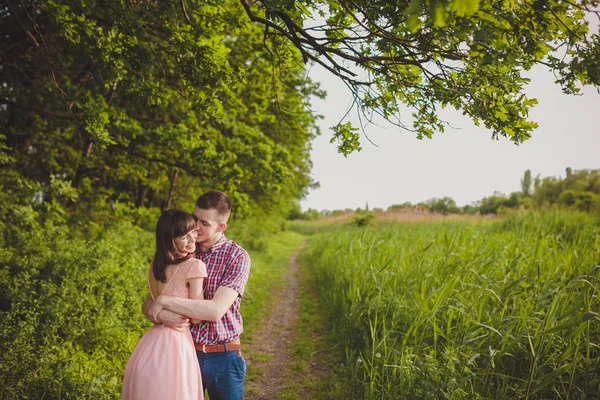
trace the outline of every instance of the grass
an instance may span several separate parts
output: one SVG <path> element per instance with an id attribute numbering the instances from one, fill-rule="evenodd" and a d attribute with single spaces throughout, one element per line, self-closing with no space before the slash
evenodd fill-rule
<path id="1" fill-rule="evenodd" d="M 301 247 L 304 236 L 296 232 L 290 231 L 282 231 L 265 240 L 265 245 L 259 250 L 249 250 L 251 261 L 251 269 L 241 308 L 244 321 L 244 332 L 245 340 L 251 335 L 257 323 L 266 316 L 265 313 L 272 301 L 271 293 L 275 285 L 284 285 L 289 260 L 294 251 Z"/>
<path id="2" fill-rule="evenodd" d="M 322 305 L 319 295 L 315 289 L 316 281 L 314 275 L 305 263 L 303 257 L 299 257 L 300 267 L 297 272 L 297 277 L 300 287 L 298 335 L 292 348 L 291 367 L 294 378 L 284 383 L 280 399 L 294 400 L 299 399 L 348 399 L 352 398 L 347 379 L 337 367 L 343 362 L 343 347 L 336 345 L 337 341 L 330 333 L 330 327 L 321 309 Z"/>
<path id="3" fill-rule="evenodd" d="M 343 343 L 343 364 L 336 376 L 348 375 L 352 398 L 385 399 L 569 398 L 579 399 L 600 397 L 600 300 L 600 218 L 588 215 L 549 212 L 509 217 L 504 220 L 474 224 L 466 221 L 404 224 L 383 224 L 376 228 L 346 228 L 312 236 L 302 261 L 314 274 L 324 316 L 331 325 L 332 342 Z"/>

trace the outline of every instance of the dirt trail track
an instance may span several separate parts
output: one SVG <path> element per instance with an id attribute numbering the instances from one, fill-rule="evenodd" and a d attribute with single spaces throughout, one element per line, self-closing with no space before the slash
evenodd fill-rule
<path id="1" fill-rule="evenodd" d="M 274 300 L 270 317 L 259 327 L 253 333 L 252 343 L 247 345 L 249 352 L 260 355 L 260 357 L 252 357 L 256 360 L 247 360 L 249 365 L 255 366 L 264 370 L 264 373 L 257 382 L 247 382 L 245 400 L 272 400 L 280 398 L 283 384 L 291 373 L 290 364 L 291 347 L 296 338 L 296 329 L 298 321 L 299 291 L 299 284 L 295 274 L 298 268 L 296 261 L 297 251 L 292 256 L 289 263 L 289 269 L 286 275 L 286 284 L 276 288 L 273 294 Z"/>

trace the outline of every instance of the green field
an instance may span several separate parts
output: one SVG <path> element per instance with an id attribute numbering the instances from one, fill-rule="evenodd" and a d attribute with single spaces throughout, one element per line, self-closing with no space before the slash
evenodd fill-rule
<path id="1" fill-rule="evenodd" d="M 316 354 L 329 372 L 283 383 L 290 399 L 298 389 L 309 385 L 314 399 L 500 399 L 509 398 L 554 399 L 600 399 L 600 230 L 600 217 L 588 214 L 548 212 L 540 214 L 515 215 L 493 221 L 470 221 L 393 223 L 359 227 L 352 222 L 291 225 L 309 235 L 305 250 L 300 254 L 301 308 L 297 343 L 293 344 L 292 369 L 300 376 L 311 369 L 311 355 Z M 4 268 L 0 276 L 2 308 L 0 320 L 0 398 L 119 398 L 122 371 L 133 348 L 149 324 L 139 310 L 147 292 L 145 277 L 152 250 L 152 234 L 126 223 L 107 224 L 102 230 L 75 231 L 59 219 L 26 220 L 28 226 L 9 226 L 3 232 L 7 246 L 0 254 Z M 245 340 L 251 342 L 255 328 L 268 318 L 273 289 L 283 283 L 289 258 L 307 236 L 287 230 L 262 236 L 240 224 L 230 233 L 252 253 L 253 269 L 244 300 Z M 260 378 L 260 370 L 249 370 L 249 382 Z"/>
<path id="2" fill-rule="evenodd" d="M 344 361 L 343 373 L 351 375 L 349 392 L 357 399 L 472 399 L 480 398 L 587 399 L 600 397 L 600 255 L 600 219 L 591 215 L 548 212 L 516 216 L 493 222 L 440 222 L 393 224 L 362 228 L 345 226 L 312 236 L 300 260 L 316 277 L 322 302 L 320 306 L 330 323 L 333 339 Z"/>

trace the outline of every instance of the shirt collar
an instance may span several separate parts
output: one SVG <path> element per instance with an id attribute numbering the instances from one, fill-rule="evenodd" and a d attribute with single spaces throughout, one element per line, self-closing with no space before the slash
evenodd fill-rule
<path id="1" fill-rule="evenodd" d="M 223 233 L 219 241 L 214 244 L 209 248 L 205 251 L 203 251 L 199 250 L 198 253 L 201 254 L 205 254 L 210 253 L 217 250 L 225 244 L 228 240 Z"/>

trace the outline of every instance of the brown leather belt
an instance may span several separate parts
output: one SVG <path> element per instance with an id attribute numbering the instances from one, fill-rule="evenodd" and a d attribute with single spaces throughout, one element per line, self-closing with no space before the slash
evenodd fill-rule
<path id="1" fill-rule="evenodd" d="M 202 352 L 206 353 L 229 352 L 236 351 L 241 349 L 241 343 L 229 342 L 231 343 L 226 343 L 207 345 L 199 344 L 195 343 L 195 349 Z"/>

